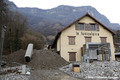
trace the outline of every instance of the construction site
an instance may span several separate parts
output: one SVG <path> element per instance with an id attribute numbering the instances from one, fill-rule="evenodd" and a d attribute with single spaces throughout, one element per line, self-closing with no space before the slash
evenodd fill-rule
<path id="1" fill-rule="evenodd" d="M 6 30 L 5 26 L 2 27 L 1 39 L 0 50 L 0 80 L 120 80 L 120 62 L 115 60 L 115 52 L 112 35 L 116 34 L 113 32 L 93 17 L 89 14 L 87 13 L 71 24 L 67 26 L 58 33 L 51 47 L 49 45 L 49 49 L 48 50 L 48 46 L 42 49 L 38 50 L 35 49 L 33 43 L 29 43 L 26 49 L 25 50 L 21 49 L 12 53 L 8 55 L 2 55 L 4 39 L 4 34 Z"/>
<path id="2" fill-rule="evenodd" d="M 68 62 L 58 55 L 58 54 L 51 50 L 41 49 L 43 50 L 33 50 L 33 47 L 29 47 L 34 45 L 30 44 L 29 43 L 27 50 L 23 50 L 23 49 L 17 51 L 7 56 L 4 56 L 3 54 L 3 63 L 4 63 L 1 68 L 0 77 L 1 80 L 119 80 L 120 74 L 120 63 L 116 61 L 94 61 L 89 63 L 85 62 Z M 32 54 L 27 54 L 30 53 Z"/>

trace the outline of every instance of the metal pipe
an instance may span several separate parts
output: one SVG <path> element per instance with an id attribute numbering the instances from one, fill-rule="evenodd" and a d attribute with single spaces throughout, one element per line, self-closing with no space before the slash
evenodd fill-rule
<path id="1" fill-rule="evenodd" d="M 112 61 L 111 52 L 110 43 L 107 44 L 109 56 L 110 61 Z"/>
<path id="2" fill-rule="evenodd" d="M 0 47 L 0 68 L 1 70 L 2 60 L 2 55 L 3 49 L 4 37 L 6 29 L 6 26 L 2 26 L 1 36 Z"/>
<path id="3" fill-rule="evenodd" d="M 31 43 L 29 44 L 28 45 L 25 55 L 25 60 L 26 62 L 30 62 L 32 54 L 33 54 L 33 44 Z"/>
<path id="4" fill-rule="evenodd" d="M 90 44 L 86 43 L 86 49 L 87 59 L 87 63 L 89 63 L 89 45 Z"/>

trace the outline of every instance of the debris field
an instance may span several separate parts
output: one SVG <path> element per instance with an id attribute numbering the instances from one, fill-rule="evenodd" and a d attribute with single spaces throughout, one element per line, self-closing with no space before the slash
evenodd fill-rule
<path id="1" fill-rule="evenodd" d="M 100 79 L 107 80 L 105 79 L 109 80 L 108 79 L 112 80 L 110 79 L 115 80 L 113 79 L 117 80 L 115 79 L 119 80 L 120 74 L 120 62 L 114 61 L 109 62 L 111 61 L 98 62 L 97 60 L 97 62 L 89 63 L 78 62 L 72 63 L 61 68 L 59 69 L 62 71 L 72 76 L 79 77 L 77 78 L 90 79 Z M 75 72 L 73 72 L 73 65 L 79 65 L 80 71 L 79 73 Z"/>
<path id="2" fill-rule="evenodd" d="M 97 61 L 92 63 L 76 62 L 70 63 L 66 61 L 62 58 L 56 53 L 49 50 L 35 50 L 33 51 L 34 53 L 31 58 L 31 61 L 27 63 L 26 63 L 24 59 L 25 53 L 26 51 L 21 49 L 21 50 L 15 52 L 7 56 L 4 56 L 3 60 L 7 63 L 7 67 L 12 67 L 25 65 L 31 69 L 32 69 L 31 74 L 33 75 L 29 76 L 24 76 L 20 75 L 22 79 L 23 77 L 24 79 L 22 80 L 26 80 L 32 76 L 31 80 L 32 79 L 35 80 L 35 77 L 39 77 L 44 71 L 44 75 L 39 79 L 43 80 L 41 79 L 45 78 L 45 75 L 50 75 L 45 72 L 49 71 L 49 73 L 52 73 L 52 71 L 55 71 L 55 75 L 51 75 L 54 77 L 52 78 L 51 76 L 51 80 L 54 78 L 62 78 L 63 74 L 62 73 L 63 72 L 67 74 L 69 75 L 68 77 L 66 74 L 67 78 L 63 78 L 63 80 L 66 79 L 66 80 L 69 79 L 70 76 L 74 77 L 79 78 L 81 80 L 86 79 L 99 80 L 103 79 L 101 80 L 119 80 L 120 74 L 120 62 L 114 61 L 101 61 L 103 62 Z M 15 73 L 11 73 L 12 76 L 6 75 L 3 75 L 3 77 L 1 79 L 6 76 L 10 78 L 12 77 L 17 78 L 14 80 L 18 80 L 21 78 L 17 76 L 20 74 Z M 75 72 L 73 72 L 73 65 L 79 65 L 80 71 L 79 73 Z M 60 70 L 63 71 L 60 74 L 62 75 L 58 77 L 56 76 Z M 78 80 L 74 78 L 73 80 Z M 47 80 L 47 78 L 45 79 Z"/>

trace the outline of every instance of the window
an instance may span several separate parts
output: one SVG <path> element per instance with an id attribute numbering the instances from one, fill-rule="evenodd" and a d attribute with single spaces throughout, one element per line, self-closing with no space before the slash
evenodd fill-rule
<path id="1" fill-rule="evenodd" d="M 85 37 L 85 41 L 87 42 L 91 42 L 91 37 Z"/>
<path id="2" fill-rule="evenodd" d="M 98 24 L 94 25 L 96 26 L 96 31 L 99 31 L 99 25 Z"/>
<path id="3" fill-rule="evenodd" d="M 69 45 L 75 45 L 75 36 L 68 36 L 69 40 Z"/>
<path id="4" fill-rule="evenodd" d="M 86 24 L 84 23 L 76 23 L 76 30 L 80 30 L 91 31 L 99 31 L 99 25 L 95 23 Z"/>
<path id="5" fill-rule="evenodd" d="M 76 61 L 76 52 L 69 52 L 69 61 Z"/>
<path id="6" fill-rule="evenodd" d="M 90 31 L 90 27 L 89 24 L 85 24 L 85 31 Z"/>
<path id="7" fill-rule="evenodd" d="M 90 24 L 90 31 L 96 31 L 96 27 L 95 24 Z"/>
<path id="8" fill-rule="evenodd" d="M 76 26 L 76 30 L 84 30 L 84 23 L 78 23 Z"/>
<path id="9" fill-rule="evenodd" d="M 106 38 L 108 37 L 100 37 L 101 39 L 101 43 L 106 43 Z"/>

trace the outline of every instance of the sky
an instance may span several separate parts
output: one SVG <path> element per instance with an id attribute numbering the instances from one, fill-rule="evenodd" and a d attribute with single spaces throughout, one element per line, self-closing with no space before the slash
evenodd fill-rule
<path id="1" fill-rule="evenodd" d="M 120 25 L 120 0 L 9 0 L 12 1 L 19 7 L 35 7 L 43 9 L 50 9 L 56 7 L 60 5 L 68 5 L 77 7 L 84 6 L 91 6 L 97 9 L 97 11 L 106 16 L 110 21 L 110 22 L 115 23 L 119 23 Z"/>

